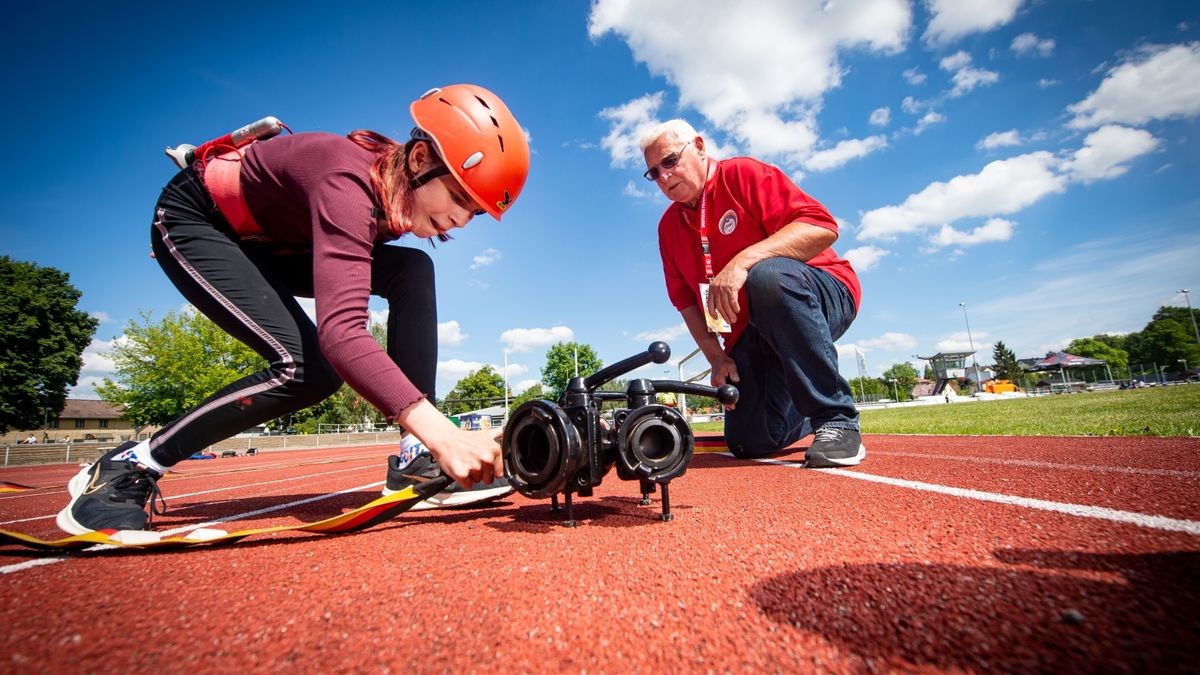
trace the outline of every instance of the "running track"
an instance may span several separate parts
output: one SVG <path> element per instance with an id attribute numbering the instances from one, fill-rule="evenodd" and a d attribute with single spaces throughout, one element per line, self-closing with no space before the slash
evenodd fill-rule
<path id="1" fill-rule="evenodd" d="M 160 671 L 674 672 L 747 671 L 1196 672 L 1200 657 L 1200 439 L 868 436 L 868 461 L 849 471 L 799 469 L 803 446 L 767 462 L 741 462 L 720 454 L 697 455 L 686 475 L 672 483 L 673 522 L 658 522 L 659 504 L 639 506 L 635 483 L 620 482 L 612 471 L 594 497 L 577 500 L 578 528 L 562 528 L 547 503 L 514 495 L 491 509 L 411 512 L 367 531 L 341 536 L 286 534 L 245 540 L 236 545 L 155 552 L 107 550 L 61 555 L 0 546 L 1 672 L 81 672 L 133 668 Z M 170 508 L 157 530 L 189 529 L 216 521 L 226 530 L 316 520 L 367 502 L 379 489 L 387 447 L 358 447 L 186 463 L 161 483 Z M 78 467 L 60 465 L 0 470 L 0 479 L 39 487 L 27 492 L 0 495 L 0 527 L 57 538 L 52 517 L 65 501 L 64 485 Z"/>

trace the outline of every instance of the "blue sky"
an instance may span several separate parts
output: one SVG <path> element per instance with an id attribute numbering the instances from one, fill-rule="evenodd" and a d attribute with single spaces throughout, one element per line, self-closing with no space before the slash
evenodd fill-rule
<path id="1" fill-rule="evenodd" d="M 0 163 L 0 254 L 63 269 L 83 292 L 82 308 L 102 319 L 75 396 L 94 397 L 93 383 L 112 371 L 104 352 L 142 310 L 159 318 L 184 302 L 148 254 L 149 219 L 157 193 L 174 172 L 163 146 L 204 141 L 264 115 L 276 115 L 296 131 L 346 132 L 365 127 L 402 139 L 411 127 L 407 103 L 430 87 L 457 82 L 479 83 L 504 97 L 530 136 L 533 161 L 527 189 L 502 224 L 480 218 L 436 250 L 440 332 L 439 395 L 483 363 L 502 369 L 507 349 L 510 383 L 518 391 L 539 378 L 547 346 L 562 339 L 591 344 L 608 364 L 666 338 L 678 359 L 695 348 L 665 294 L 654 231 L 667 200 L 643 178 L 636 140 L 642 128 L 672 117 L 688 118 L 723 156 L 753 155 L 783 168 L 843 224 L 836 250 L 856 263 L 864 287 L 860 317 L 839 343 L 844 375 L 856 375 L 855 350 L 863 352 L 871 376 L 914 355 L 967 347 L 964 302 L 975 347 L 986 365 L 997 339 L 1027 358 L 1095 333 L 1139 331 L 1160 305 L 1183 305 L 1180 288 L 1200 289 L 1200 127 L 1200 7 L 1193 2 L 962 0 L 557 1 L 538 2 L 290 3 L 247 11 L 245 3 L 70 3 L 9 9 L 2 32 L 5 151 Z"/>

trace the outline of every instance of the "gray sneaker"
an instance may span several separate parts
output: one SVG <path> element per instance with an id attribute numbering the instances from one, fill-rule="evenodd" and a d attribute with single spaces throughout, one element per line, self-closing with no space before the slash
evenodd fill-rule
<path id="1" fill-rule="evenodd" d="M 813 442 L 806 455 L 806 468 L 829 468 L 853 466 L 858 464 L 866 457 L 866 450 L 861 441 L 861 434 L 858 430 L 829 427 L 825 426 L 815 432 Z"/>

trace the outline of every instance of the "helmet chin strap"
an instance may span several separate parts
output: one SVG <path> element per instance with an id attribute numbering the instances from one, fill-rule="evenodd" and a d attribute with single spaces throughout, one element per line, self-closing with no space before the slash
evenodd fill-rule
<path id="1" fill-rule="evenodd" d="M 445 175 L 449 175 L 450 171 L 444 164 L 428 171 L 423 174 L 412 179 L 409 185 L 411 190 L 416 190 L 429 182 Z"/>

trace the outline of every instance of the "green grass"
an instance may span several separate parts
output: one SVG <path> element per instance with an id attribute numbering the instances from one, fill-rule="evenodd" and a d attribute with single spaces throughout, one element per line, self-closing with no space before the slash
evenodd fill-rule
<path id="1" fill-rule="evenodd" d="M 1129 436 L 1200 436 L 1200 385 L 1191 385 L 1102 392 L 1094 392 L 1005 400 L 863 410 L 860 422 L 865 434 L 1054 435 Z M 722 431 L 723 422 L 695 424 L 696 431 Z"/>

